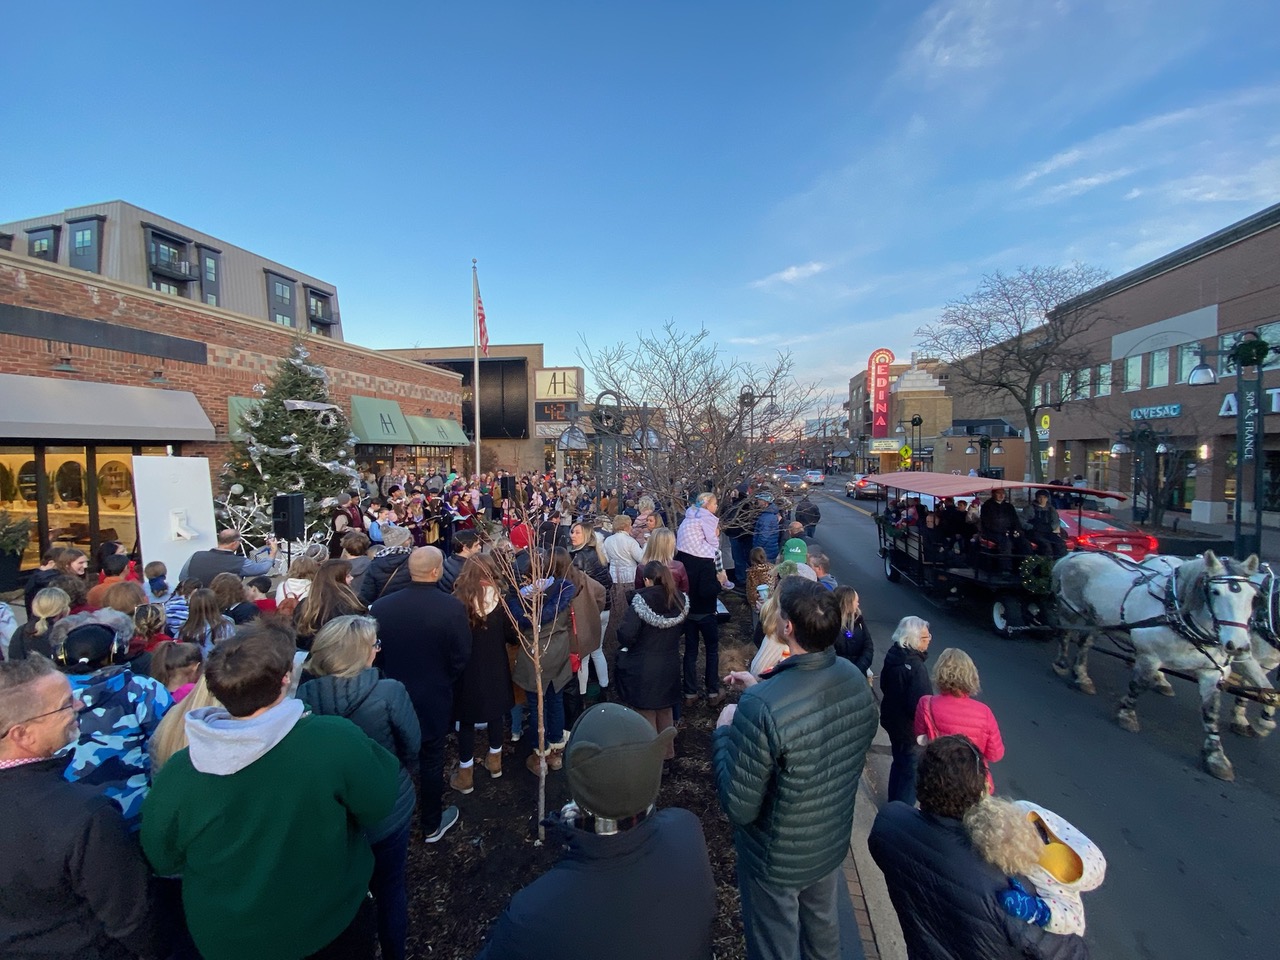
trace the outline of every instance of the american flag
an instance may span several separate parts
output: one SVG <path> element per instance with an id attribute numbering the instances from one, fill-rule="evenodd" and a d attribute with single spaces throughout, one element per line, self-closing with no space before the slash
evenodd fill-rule
<path id="1" fill-rule="evenodd" d="M 479 345 L 483 354 L 487 357 L 489 342 L 485 312 L 478 287 L 478 280 L 473 277 L 475 284 L 475 307 L 477 322 Z"/>

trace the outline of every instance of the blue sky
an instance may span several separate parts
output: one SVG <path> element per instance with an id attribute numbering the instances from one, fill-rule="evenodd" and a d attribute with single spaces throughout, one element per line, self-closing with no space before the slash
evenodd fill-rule
<path id="1" fill-rule="evenodd" d="M 598 346 L 668 322 L 707 327 L 726 352 L 760 363 L 789 348 L 802 374 L 840 392 L 877 346 L 909 355 L 916 329 L 991 270 L 1080 259 L 1118 274 L 1280 200 L 1280 9 L 1264 0 L 1002 0 L 643 3 L 227 3 L 212 4 L 20 4 L 7 11 L 1 116 L 7 171 L 0 179 L 0 221 L 121 198 L 337 284 L 347 339 L 376 348 L 470 342 L 470 259 L 477 258 L 493 342 L 544 341 L 548 364 L 574 364 L 580 336 Z"/>

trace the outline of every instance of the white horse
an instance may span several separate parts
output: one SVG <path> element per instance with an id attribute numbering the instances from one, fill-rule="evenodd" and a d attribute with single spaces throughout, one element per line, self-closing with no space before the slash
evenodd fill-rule
<path id="1" fill-rule="evenodd" d="M 1073 676 L 1075 685 L 1086 694 L 1096 692 L 1086 668 L 1094 631 L 1107 634 L 1121 649 L 1132 650 L 1134 661 L 1128 694 L 1119 702 L 1116 719 L 1123 728 L 1134 733 L 1140 729 L 1135 707 L 1138 696 L 1149 687 L 1171 696 L 1173 689 L 1160 671 L 1161 667 L 1193 673 L 1197 676 L 1205 737 L 1201 752 L 1206 770 L 1218 779 L 1234 780 L 1233 768 L 1222 749 L 1219 733 L 1221 683 L 1230 672 L 1232 662 L 1251 651 L 1250 619 L 1259 584 L 1250 579 L 1260 566 L 1256 555 L 1243 562 L 1208 553 L 1188 561 L 1160 557 L 1139 565 L 1107 553 L 1079 552 L 1059 560 L 1052 571 L 1052 590 L 1058 601 L 1059 655 L 1052 667 L 1061 676 Z M 1078 645 L 1074 661 L 1068 655 L 1072 640 Z"/>
<path id="2" fill-rule="evenodd" d="M 1263 564 L 1264 575 L 1261 581 L 1251 631 L 1252 656 L 1233 663 L 1234 673 L 1241 684 L 1265 691 L 1275 689 L 1268 675 L 1280 665 L 1280 582 L 1270 568 Z M 1247 699 L 1238 695 L 1235 699 L 1230 727 L 1233 733 L 1248 737 L 1266 737 L 1276 728 L 1276 706 L 1265 702 L 1261 709 L 1261 716 L 1250 725 L 1246 711 Z"/>

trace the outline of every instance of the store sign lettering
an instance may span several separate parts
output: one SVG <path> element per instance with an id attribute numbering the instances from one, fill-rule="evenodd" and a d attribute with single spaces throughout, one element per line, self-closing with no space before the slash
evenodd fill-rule
<path id="1" fill-rule="evenodd" d="M 1173 404 L 1167 404 L 1131 409 L 1131 420 L 1136 421 L 1180 417 L 1182 410 L 1180 402 Z"/>
<path id="2" fill-rule="evenodd" d="M 1280 414 L 1280 388 L 1269 388 L 1264 391 L 1266 398 L 1261 404 L 1262 412 L 1266 414 Z M 1229 393 L 1224 396 L 1218 414 L 1221 418 L 1236 417 L 1238 413 L 1238 402 L 1236 393 Z"/>
<path id="3" fill-rule="evenodd" d="M 888 399 L 890 375 L 890 367 L 894 360 L 894 355 L 889 349 L 878 349 L 869 358 L 868 373 L 872 402 L 872 438 L 885 438 L 889 435 L 888 421 Z"/>

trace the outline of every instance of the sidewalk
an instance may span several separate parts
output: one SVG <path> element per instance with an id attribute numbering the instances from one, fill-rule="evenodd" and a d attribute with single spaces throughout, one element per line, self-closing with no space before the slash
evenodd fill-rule
<path id="1" fill-rule="evenodd" d="M 906 950 L 898 920 L 881 873 L 871 857 L 866 841 L 879 808 L 885 801 L 885 790 L 891 758 L 888 736 L 882 727 L 877 727 L 877 733 L 867 757 L 856 803 L 849 853 L 843 867 L 853 909 L 861 933 L 863 951 L 868 960 L 906 960 Z"/>
<path id="2" fill-rule="evenodd" d="M 1179 533 L 1183 531 L 1204 534 L 1230 541 L 1234 540 L 1235 532 L 1233 523 L 1214 524 L 1193 522 L 1177 516 Z M 1260 559 L 1273 565 L 1280 563 L 1280 528 L 1270 527 L 1264 525 L 1262 529 Z M 1254 531 L 1252 523 L 1246 523 L 1242 528 L 1245 533 L 1250 534 Z M 1175 516 L 1166 512 L 1164 520 L 1166 526 L 1172 522 Z"/>

